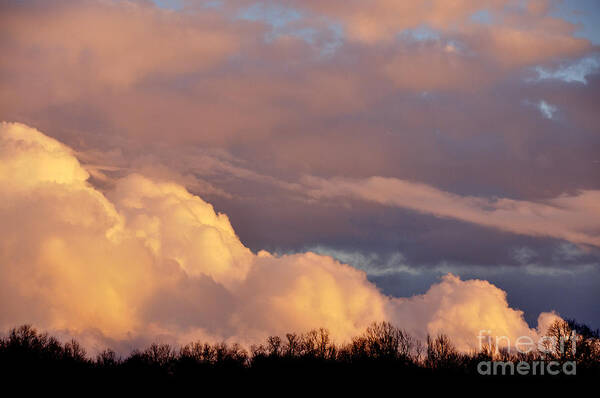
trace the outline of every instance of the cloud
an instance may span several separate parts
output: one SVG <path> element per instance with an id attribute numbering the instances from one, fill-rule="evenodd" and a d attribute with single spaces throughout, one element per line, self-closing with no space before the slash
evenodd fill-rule
<path id="1" fill-rule="evenodd" d="M 143 156 L 153 163 L 163 163 L 185 176 L 204 169 L 206 157 L 192 151 L 211 150 L 232 153 L 239 161 L 234 168 L 218 164 L 223 173 L 250 180 L 295 181 L 300 174 L 358 177 L 385 175 L 436 185 L 474 185 L 514 195 L 538 196 L 565 190 L 597 187 L 597 175 L 575 162 L 566 161 L 575 150 L 581 163 L 595 158 L 593 134 L 597 121 L 593 111 L 595 84 L 589 75 L 589 92 L 574 91 L 578 87 L 554 87 L 549 79 L 536 85 L 524 84 L 523 74 L 533 68 L 588 55 L 595 50 L 584 40 L 573 37 L 570 25 L 533 9 L 515 7 L 513 2 L 462 1 L 451 6 L 444 1 L 405 4 L 376 0 L 367 8 L 363 2 L 286 2 L 278 6 L 300 10 L 296 28 L 313 27 L 318 38 L 339 21 L 371 20 L 376 30 L 404 32 L 399 35 L 377 32 L 373 41 L 363 42 L 345 33 L 337 50 L 324 57 L 319 39 L 312 42 L 284 34 L 264 41 L 268 28 L 258 21 L 240 20 L 233 4 L 176 11 L 154 8 L 150 2 L 76 1 L 62 0 L 51 5 L 43 1 L 3 1 L 0 28 L 4 53 L 0 57 L 0 118 L 36 125 L 81 152 L 98 151 L 98 166 L 113 166 L 102 154 L 119 149 L 127 160 Z M 524 113 L 519 105 L 522 98 L 543 98 L 558 109 L 571 126 L 569 146 L 555 144 L 549 127 L 538 123 L 539 112 Z M 212 175 L 194 192 L 226 195 L 246 188 L 245 180 L 228 190 L 221 175 Z M 502 16 L 503 24 L 470 24 L 470 15 L 483 7 Z M 407 32 L 422 29 L 434 32 L 424 38 L 410 38 Z M 312 26 L 325 17 L 328 23 Z"/>
<path id="2" fill-rule="evenodd" d="M 442 332 L 450 335 L 458 348 L 465 351 L 478 349 L 478 340 L 471 337 L 479 335 L 481 330 L 489 330 L 489 334 L 493 336 L 507 336 L 512 342 L 518 336 L 528 336 L 534 338 L 539 335 L 538 331 L 529 328 L 523 320 L 523 312 L 509 307 L 506 298 L 506 292 L 483 280 L 475 280 L 463 281 L 456 276 L 449 274 L 442 278 L 441 282 L 432 286 L 425 294 L 408 298 L 393 299 L 395 306 L 391 317 L 392 321 L 405 327 L 421 337 L 424 333 L 414 329 L 407 320 L 413 321 L 413 325 L 424 326 L 428 334 L 435 335 Z M 545 333 L 547 320 L 557 316 L 543 313 L 538 318 L 539 332 Z"/>
<path id="3" fill-rule="evenodd" d="M 600 62 L 598 56 L 588 56 L 567 65 L 560 65 L 556 68 L 554 70 L 542 67 L 536 67 L 535 70 L 538 73 L 537 80 L 561 80 L 568 83 L 575 82 L 581 83 L 587 86 L 588 82 L 587 76 L 596 73 L 600 67 Z"/>
<path id="4" fill-rule="evenodd" d="M 549 104 L 545 101 L 541 100 L 538 105 L 540 112 L 545 118 L 549 119 L 553 119 L 554 114 L 557 110 L 557 107 L 553 105 Z"/>
<path id="5" fill-rule="evenodd" d="M 207 12 L 192 18 L 186 14 L 164 11 L 144 2 L 130 2 L 92 1 L 80 2 L 60 1 L 52 4 L 35 0 L 27 4 L 3 2 L 2 31 L 11 37 L 4 50 L 12 50 L 13 56 L 1 60 L 6 68 L 27 67 L 26 61 L 16 54 L 23 52 L 28 53 L 30 57 L 54 59 L 43 66 L 62 74 L 67 67 L 71 76 L 70 83 L 93 84 L 85 78 L 92 74 L 96 80 L 116 91 L 140 82 L 152 75 L 158 74 L 164 76 L 194 72 L 208 69 L 236 52 L 241 44 L 241 35 L 223 20 Z M 62 93 L 55 93 L 65 101 L 78 88 L 70 86 L 62 86 Z M 31 29 L 31 20 L 41 16 L 45 23 L 36 24 L 36 29 Z M 32 46 L 39 50 L 32 52 Z"/>
<path id="6" fill-rule="evenodd" d="M 524 7 L 520 18 L 514 10 L 503 16 L 504 25 L 469 24 L 471 14 L 484 8 L 502 14 L 514 1 L 463 1 L 449 5 L 447 1 L 405 2 L 375 0 L 366 8 L 363 2 L 288 2 L 282 6 L 304 10 L 298 28 L 314 29 L 316 36 L 328 35 L 332 23 L 313 27 L 314 21 L 327 17 L 345 23 L 346 33 L 337 52 L 324 58 L 318 40 L 311 42 L 288 35 L 279 36 L 268 42 L 262 40 L 268 28 L 256 21 L 240 20 L 230 6 L 195 8 L 189 12 L 159 9 L 148 2 L 112 1 L 62 1 L 51 4 L 39 0 L 25 3 L 9 1 L 2 4 L 0 31 L 4 53 L 0 60 L 0 72 L 7 78 L 0 93 L 0 105 L 12 118 L 63 119 L 138 139 L 141 134 L 168 141 L 230 143 L 233 138 L 250 142 L 276 134 L 283 128 L 321 118 L 327 120 L 375 106 L 398 89 L 420 92 L 424 90 L 475 90 L 500 82 L 523 67 L 544 66 L 547 61 L 583 56 L 593 49 L 588 41 L 572 36 L 572 25 Z M 438 32 L 438 37 L 428 40 L 396 40 L 396 34 L 422 27 Z M 58 110 L 68 106 L 67 116 Z M 19 98 L 9 95 L 21 91 Z M 249 6 L 244 0 L 239 7 Z"/>
<path id="7" fill-rule="evenodd" d="M 425 28 L 459 40 L 471 53 L 493 62 L 493 64 L 485 62 L 487 67 L 498 66 L 509 68 L 532 64 L 546 59 L 572 56 L 590 48 L 590 42 L 572 36 L 575 26 L 562 19 L 551 16 L 552 6 L 551 1 L 541 0 L 518 1 L 512 0 L 466 0 L 458 2 L 449 2 L 444 0 L 399 2 L 393 0 L 347 1 L 342 4 L 332 0 L 318 1 L 292 1 L 286 2 L 288 6 L 297 12 L 304 11 L 310 15 L 325 16 L 331 20 L 340 23 L 343 27 L 346 40 L 363 44 L 374 45 L 395 42 L 399 35 L 412 30 Z M 463 69 L 458 60 L 439 58 L 435 61 L 452 74 L 454 68 Z M 487 23 L 481 23 L 472 17 L 483 11 L 488 17 Z M 423 62 L 426 71 L 431 71 L 434 67 Z M 445 43 L 441 48 L 448 49 L 449 45 Z M 415 68 L 414 72 L 418 73 L 421 69 Z M 476 62 L 470 58 L 471 65 Z M 246 0 L 238 3 L 247 4 Z"/>
<path id="8" fill-rule="evenodd" d="M 369 276 L 383 276 L 398 273 L 418 274 L 420 270 L 410 267 L 402 253 L 398 252 L 393 253 L 385 258 L 374 252 L 370 253 L 363 253 L 359 251 L 346 251 L 323 246 L 310 247 L 309 251 L 323 255 L 330 256 L 343 263 L 348 264 L 365 272 Z"/>
<path id="9" fill-rule="evenodd" d="M 521 312 L 508 307 L 505 292 L 482 280 L 463 281 L 449 274 L 423 295 L 410 298 L 396 298 L 383 295 L 366 277 L 365 273 L 328 257 L 311 252 L 277 256 L 264 251 L 253 253 L 240 242 L 226 215 L 215 212 L 212 206 L 177 183 L 132 174 L 120 179 L 111 190 L 103 194 L 88 182 L 88 174 L 68 147 L 32 128 L 17 123 L 1 123 L 0 131 L 0 214 L 3 239 L 0 243 L 0 326 L 4 329 L 26 322 L 68 336 L 80 337 L 91 352 L 108 345 L 124 351 L 156 339 L 181 344 L 192 339 L 228 339 L 250 344 L 270 334 L 327 327 L 339 342 L 361 332 L 371 321 L 389 320 L 423 338 L 426 333 L 446 332 L 464 350 L 474 348 L 478 331 L 483 328 L 513 338 L 522 334 L 535 336 L 537 331 L 528 327 Z"/>
<path id="10" fill-rule="evenodd" d="M 519 235 L 484 224 L 430 216 L 405 208 L 382 206 L 375 201 L 353 201 L 351 207 L 326 198 L 308 201 L 298 180 L 304 173 L 326 179 L 337 176 L 360 180 L 376 175 L 417 182 L 465 197 L 495 197 L 519 199 L 521 203 L 538 203 L 540 199 L 600 189 L 598 174 L 600 74 L 585 73 L 586 84 L 567 84 L 555 78 L 529 82 L 537 66 L 552 73 L 596 54 L 598 49 L 574 35 L 573 26 L 547 14 L 547 2 L 407 1 L 264 1 L 253 19 L 241 19 L 234 1 L 220 2 L 220 7 L 183 8 L 177 11 L 156 8 L 148 1 L 0 0 L 0 120 L 15 120 L 35 126 L 73 148 L 95 187 L 105 193 L 113 208 L 118 198 L 112 193 L 120 180 L 135 171 L 155 183 L 167 181 L 181 185 L 228 214 L 242 243 L 253 251 L 295 252 L 320 245 L 377 254 L 386 266 L 388 253 L 401 252 L 413 268 L 420 271 L 444 262 L 488 267 L 478 278 L 487 278 L 499 265 L 510 264 L 526 272 L 512 256 L 512 248 L 531 247 L 538 255 L 535 260 L 539 268 L 599 263 L 598 250 L 586 250 L 586 256 L 568 260 L 554 254 L 556 238 Z M 598 324 L 598 312 L 591 303 L 575 309 L 564 300 L 553 308 Z M 541 98 L 558 109 L 555 122 L 543 119 L 537 106 Z M 394 269 L 404 269 L 401 259 L 380 269 L 362 265 L 372 275 L 384 271 L 391 281 Z M 204 291 L 216 286 L 214 296 L 226 303 L 225 273 L 217 286 L 203 280 Z M 508 290 L 521 308 L 527 308 L 526 288 L 519 285 Z M 488 21 L 472 21 L 471 14 L 488 7 Z M 169 244 L 163 249 L 172 255 L 181 248 Z M 185 301 L 197 296 L 182 294 L 172 296 Z M 279 10 L 294 9 L 273 16 L 271 4 Z M 166 303 L 160 315 L 174 313 Z"/>
<path id="11" fill-rule="evenodd" d="M 462 196 L 440 190 L 428 185 L 406 181 L 394 178 L 374 177 L 363 179 L 349 179 L 339 178 L 325 179 L 305 176 L 304 180 L 308 195 L 315 198 L 350 198 L 368 201 L 390 206 L 405 208 L 439 217 L 450 218 L 523 235 L 544 236 L 562 239 L 582 245 L 600 246 L 600 191 L 594 190 L 582 191 L 574 195 L 562 195 L 558 197 L 536 202 L 503 198 L 489 199 L 482 197 Z"/>

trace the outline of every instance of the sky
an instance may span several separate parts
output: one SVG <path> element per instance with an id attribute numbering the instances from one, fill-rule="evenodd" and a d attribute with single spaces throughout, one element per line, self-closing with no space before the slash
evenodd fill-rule
<path id="1" fill-rule="evenodd" d="M 91 347 L 111 345 L 127 349 L 159 337 L 180 343 L 193 338 L 251 341 L 271 333 L 325 326 L 343 340 L 375 320 L 392 320 L 423 338 L 424 333 L 448 332 L 466 350 L 480 327 L 513 336 L 538 333 L 551 317 L 570 318 L 600 328 L 600 119 L 600 5 L 590 0 L 335 1 L 331 0 L 233 1 L 0 0 L 0 191 L 2 302 L 1 328 L 27 322 L 83 339 Z"/>

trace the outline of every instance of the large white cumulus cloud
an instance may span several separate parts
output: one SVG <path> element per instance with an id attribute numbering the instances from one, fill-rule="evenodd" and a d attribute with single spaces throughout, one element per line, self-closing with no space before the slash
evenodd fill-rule
<path id="1" fill-rule="evenodd" d="M 212 206 L 177 184 L 133 174 L 119 180 L 109 192 L 100 192 L 87 181 L 89 175 L 69 148 L 30 127 L 15 123 L 1 123 L 0 131 L 0 327 L 4 329 L 24 323 L 80 338 L 91 351 L 108 345 L 125 350 L 155 339 L 183 344 L 194 339 L 220 339 L 251 343 L 270 335 L 325 326 L 339 342 L 358 334 L 371 322 L 387 320 L 407 329 L 422 339 L 426 333 L 447 333 L 461 349 L 476 348 L 478 331 L 489 328 L 495 334 L 508 336 L 535 335 L 536 331 L 528 327 L 521 312 L 510 308 L 503 291 L 485 281 L 463 281 L 450 274 L 423 295 L 410 298 L 388 298 L 368 281 L 363 272 L 325 256 L 312 253 L 278 256 L 265 252 L 253 253 L 240 242 L 226 215 L 215 212 Z M 542 314 L 545 323 L 552 315 Z"/>

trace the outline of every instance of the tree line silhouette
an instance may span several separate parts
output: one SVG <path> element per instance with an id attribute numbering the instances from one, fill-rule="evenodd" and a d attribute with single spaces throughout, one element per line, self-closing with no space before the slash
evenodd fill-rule
<path id="1" fill-rule="evenodd" d="M 247 350 L 238 344 L 194 342 L 178 348 L 165 344 L 154 343 L 142 350 L 135 350 L 123 359 L 110 349 L 104 350 L 94 358 L 90 358 L 80 344 L 74 340 L 63 343 L 56 338 L 27 325 L 14 328 L 0 339 L 0 360 L 1 374 L 7 378 L 26 378 L 54 380 L 67 375 L 74 380 L 95 382 L 120 381 L 160 384 L 187 381 L 198 383 L 211 383 L 221 380 L 259 380 L 266 383 L 273 383 L 288 379 L 317 381 L 386 379 L 401 380 L 470 379 L 478 381 L 502 378 L 517 381 L 528 381 L 541 376 L 483 376 L 477 373 L 477 364 L 483 361 L 501 361 L 517 363 L 521 361 L 577 361 L 577 378 L 600 376 L 600 336 L 598 331 L 572 321 L 556 321 L 548 330 L 548 336 L 566 339 L 568 345 L 574 343 L 576 350 L 560 350 L 558 346 L 549 348 L 546 353 L 535 351 L 524 354 L 496 348 L 492 345 L 485 345 L 481 350 L 468 353 L 459 352 L 447 335 L 428 336 L 425 343 L 414 338 L 404 330 L 386 322 L 372 324 L 360 335 L 345 344 L 335 344 L 326 329 L 313 330 L 303 334 L 289 333 L 284 336 L 270 336 L 264 343 L 252 346 Z M 574 376 L 544 376 L 544 379 L 564 380 Z"/>

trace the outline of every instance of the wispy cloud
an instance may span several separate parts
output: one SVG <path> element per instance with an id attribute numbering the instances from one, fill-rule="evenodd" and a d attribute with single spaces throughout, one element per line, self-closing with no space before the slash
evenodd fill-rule
<path id="1" fill-rule="evenodd" d="M 554 114 L 557 110 L 556 106 L 550 104 L 543 100 L 542 100 L 538 103 L 538 107 L 541 113 L 545 118 L 549 119 L 553 119 Z"/>
<path id="2" fill-rule="evenodd" d="M 561 80 L 565 82 L 576 82 L 584 84 L 588 84 L 587 76 L 594 73 L 597 73 L 600 67 L 600 62 L 597 56 L 592 57 L 586 57 L 570 64 L 560 66 L 554 69 L 550 69 L 539 66 L 535 68 L 538 75 L 536 80 Z"/>
<path id="3" fill-rule="evenodd" d="M 536 202 L 503 198 L 489 198 L 458 195 L 440 190 L 427 185 L 392 178 L 374 177 L 359 180 L 339 178 L 326 179 L 311 177 L 307 177 L 303 180 L 307 187 L 307 194 L 316 198 L 349 198 L 369 201 L 385 205 L 405 208 L 439 217 L 450 218 L 524 235 L 545 236 L 568 240 L 578 244 L 600 246 L 600 191 L 590 190 L 581 192 L 575 195 L 565 195 Z"/>

